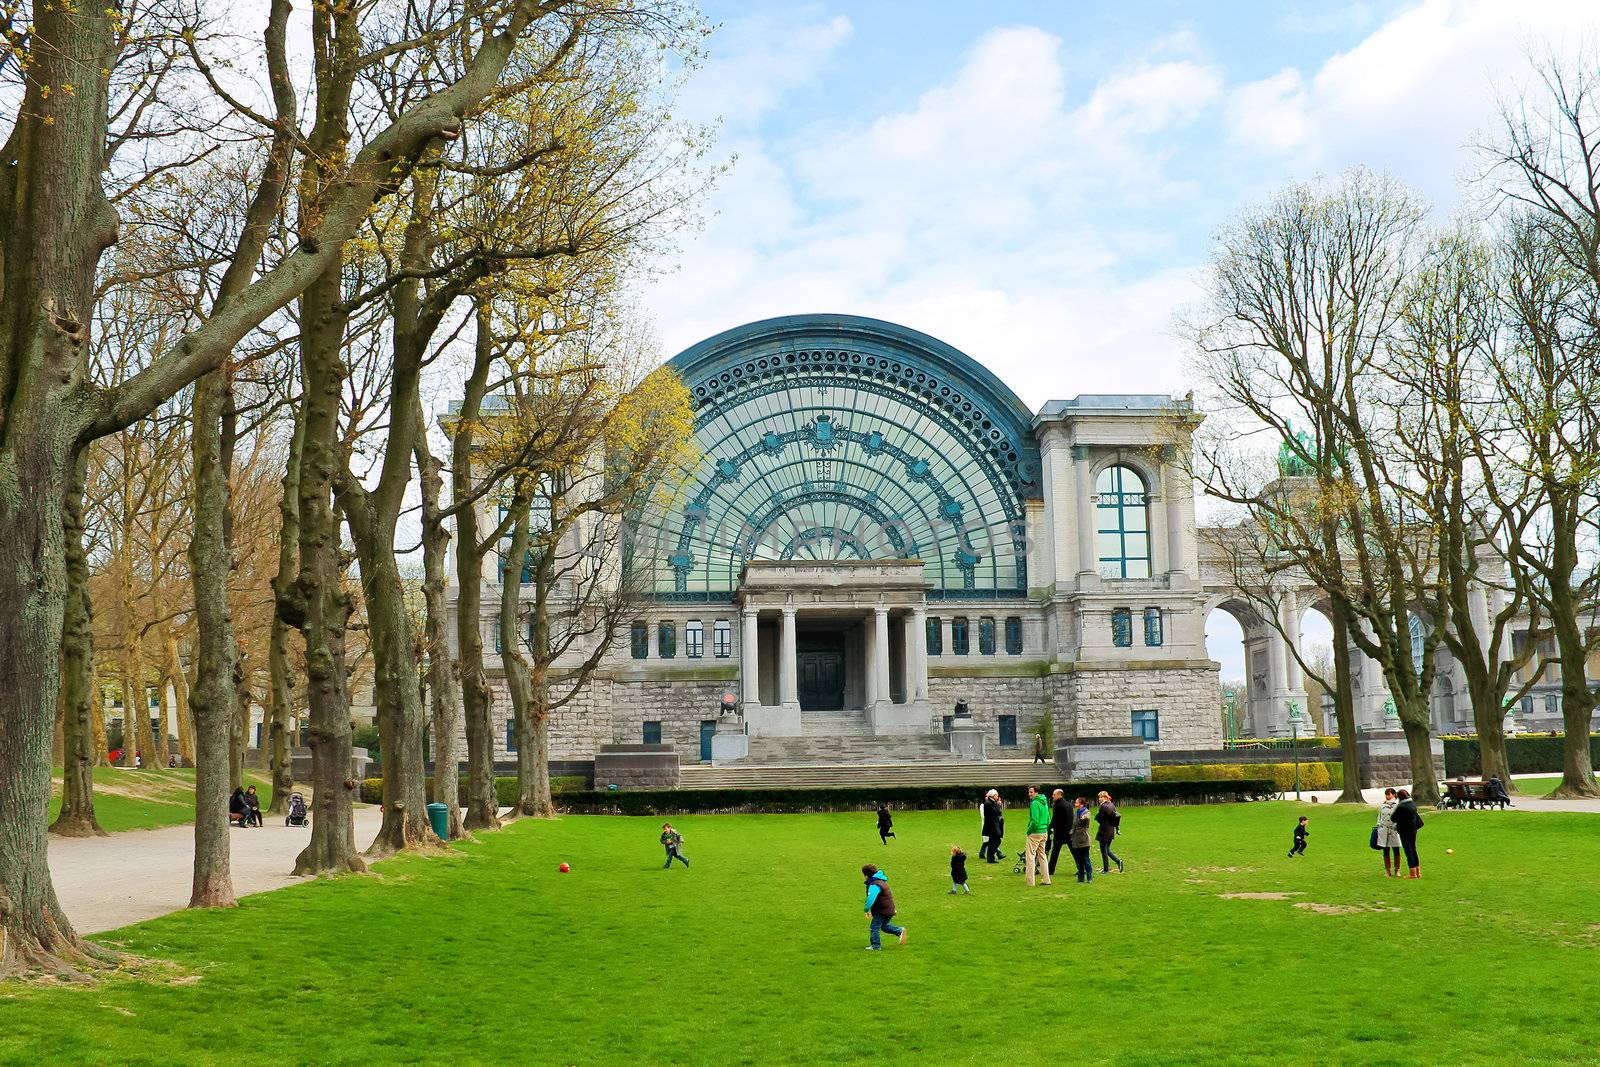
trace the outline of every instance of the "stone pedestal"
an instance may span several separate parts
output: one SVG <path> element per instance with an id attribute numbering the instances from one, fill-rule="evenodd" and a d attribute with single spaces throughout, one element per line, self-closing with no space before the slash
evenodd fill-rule
<path id="1" fill-rule="evenodd" d="M 1359 736 L 1358 745 L 1362 788 L 1377 788 L 1402 785 L 1411 781 L 1412 775 L 1408 745 L 1403 731 L 1399 730 L 1367 731 Z M 1442 739 L 1436 737 L 1429 739 L 1436 775 L 1444 775 L 1444 748 Z"/>
<path id="2" fill-rule="evenodd" d="M 1139 737 L 1077 737 L 1059 741 L 1055 751 L 1055 762 L 1068 781 L 1098 782 L 1124 780 L 1148 780 L 1151 775 L 1151 759 L 1148 744 Z"/>
<path id="3" fill-rule="evenodd" d="M 978 761 L 986 760 L 986 744 L 987 738 L 984 729 L 970 718 L 960 718 L 952 725 L 949 735 L 951 753 L 958 759 Z"/>
<path id="4" fill-rule="evenodd" d="M 924 735 L 928 732 L 933 715 L 931 705 L 925 701 L 899 704 L 881 700 L 866 709 L 865 716 L 873 734 L 878 736 L 897 735 Z"/>
<path id="5" fill-rule="evenodd" d="M 749 748 L 749 739 L 742 716 L 724 716 L 719 719 L 711 741 L 712 761 L 714 765 L 748 758 Z"/>
<path id="6" fill-rule="evenodd" d="M 802 736 L 801 708 L 797 702 L 791 705 L 774 706 L 766 705 L 746 706 L 744 714 L 750 736 L 759 737 L 779 737 Z"/>

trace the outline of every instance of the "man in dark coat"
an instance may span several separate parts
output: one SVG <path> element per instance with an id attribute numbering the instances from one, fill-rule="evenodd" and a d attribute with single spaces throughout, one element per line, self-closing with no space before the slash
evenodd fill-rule
<path id="1" fill-rule="evenodd" d="M 1052 793 L 1052 816 L 1050 825 L 1051 841 L 1049 860 L 1049 872 L 1054 875 L 1059 854 L 1067 844 L 1074 817 L 1073 805 L 1065 798 L 1063 789 L 1057 788 Z"/>
<path id="2" fill-rule="evenodd" d="M 983 844 L 979 855 L 990 863 L 998 863 L 1003 856 L 999 849 L 1003 837 L 1004 825 L 1003 809 L 997 790 L 990 789 L 982 802 L 982 830 Z"/>

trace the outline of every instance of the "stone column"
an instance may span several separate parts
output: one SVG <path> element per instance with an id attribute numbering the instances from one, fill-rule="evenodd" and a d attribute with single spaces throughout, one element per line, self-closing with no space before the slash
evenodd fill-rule
<path id="1" fill-rule="evenodd" d="M 1091 480 L 1089 450 L 1086 446 L 1076 445 L 1072 449 L 1078 532 L 1078 574 L 1098 574 L 1096 543 L 1097 516 L 1093 500 L 1093 486 Z"/>
<path id="2" fill-rule="evenodd" d="M 874 609 L 871 676 L 874 682 L 874 692 L 875 702 L 887 703 L 891 702 L 889 664 L 888 608 L 884 605 L 875 605 Z"/>
<path id="3" fill-rule="evenodd" d="M 911 638 L 906 659 L 908 675 L 906 689 L 908 700 L 914 703 L 928 702 L 928 683 L 926 625 L 926 609 L 922 606 L 914 606 L 910 620 Z"/>
<path id="4" fill-rule="evenodd" d="M 785 706 L 793 705 L 798 708 L 796 610 L 793 605 L 785 605 L 782 609 L 782 618 L 780 656 L 778 668 L 779 684 L 779 703 Z"/>
<path id="5" fill-rule="evenodd" d="M 1299 612 L 1296 598 L 1292 595 L 1286 595 L 1279 603 L 1279 617 L 1283 632 L 1283 639 L 1285 646 L 1285 686 L 1288 690 L 1295 691 L 1303 690 L 1303 674 L 1299 661 L 1293 654 L 1299 647 L 1300 636 L 1299 629 Z"/>
<path id="6" fill-rule="evenodd" d="M 740 650 L 743 701 L 747 708 L 760 706 L 758 650 L 758 613 L 753 607 L 745 607 L 742 613 L 741 645 Z"/>
<path id="7" fill-rule="evenodd" d="M 1192 495 L 1192 487 L 1187 472 L 1183 471 L 1177 463 L 1169 460 L 1163 468 L 1165 515 L 1168 559 L 1166 568 L 1168 572 L 1188 573 L 1186 551 L 1185 495 Z"/>
<path id="8" fill-rule="evenodd" d="M 879 698 L 875 668 L 876 658 L 875 646 L 876 632 L 875 628 L 869 620 L 863 628 L 863 651 L 862 666 L 863 688 L 863 706 L 870 717 L 873 708 Z"/>

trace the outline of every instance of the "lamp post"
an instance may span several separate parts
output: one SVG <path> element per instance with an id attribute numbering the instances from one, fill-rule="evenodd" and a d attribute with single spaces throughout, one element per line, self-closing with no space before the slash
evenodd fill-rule
<path id="1" fill-rule="evenodd" d="M 1291 743 L 1294 755 L 1295 779 L 1294 786 L 1297 800 L 1301 799 L 1300 759 L 1298 745 L 1298 730 L 1301 712 L 1298 702 L 1289 699 L 1286 704 L 1289 713 L 1288 717 L 1291 730 Z"/>

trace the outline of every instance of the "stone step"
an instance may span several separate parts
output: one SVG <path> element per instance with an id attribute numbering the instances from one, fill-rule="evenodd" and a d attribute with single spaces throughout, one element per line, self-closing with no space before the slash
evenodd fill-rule
<path id="1" fill-rule="evenodd" d="M 755 764 L 873 764 L 907 761 L 948 761 L 952 759 L 947 740 L 923 736 L 887 737 L 864 735 L 813 734 L 799 737 L 755 737 L 750 739 L 748 762 Z"/>
<path id="2" fill-rule="evenodd" d="M 1059 777 L 1059 771 L 1018 761 L 997 763 L 885 763 L 865 765 L 830 765 L 746 766 L 742 763 L 724 767 L 686 766 L 681 769 L 680 788 L 735 788 L 756 789 L 971 785 L 978 787 L 1007 784 L 1022 784 Z"/>

